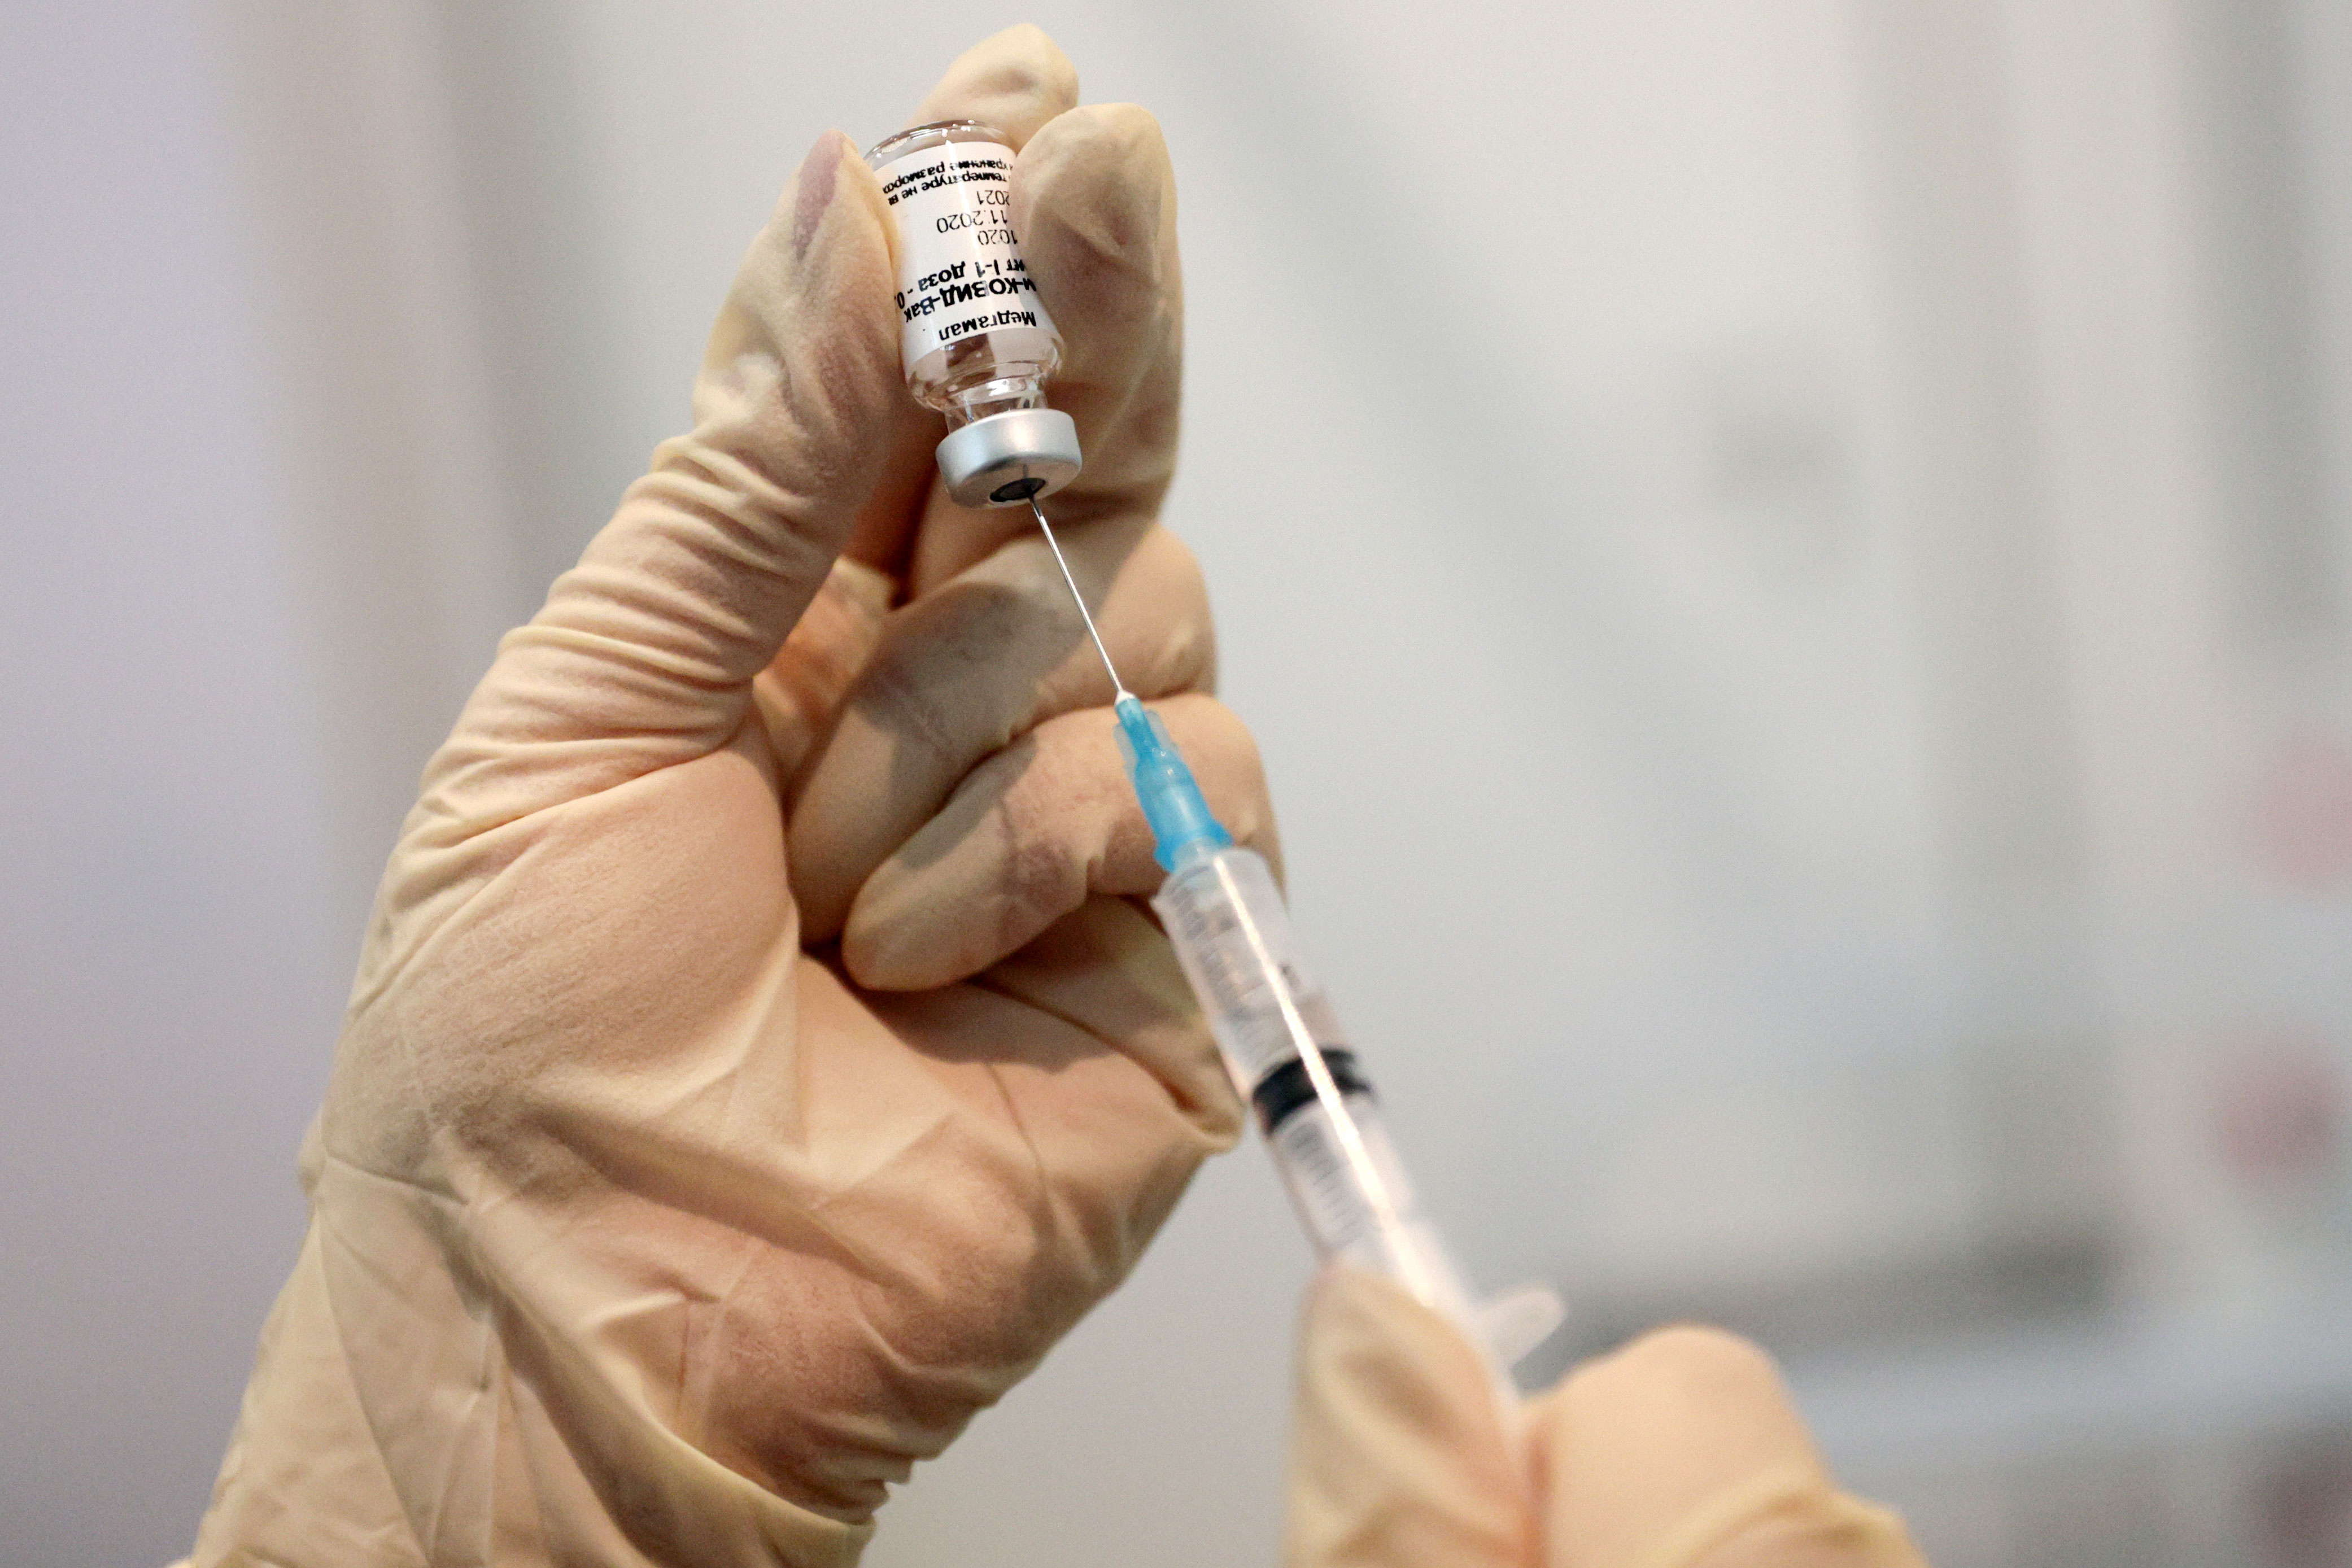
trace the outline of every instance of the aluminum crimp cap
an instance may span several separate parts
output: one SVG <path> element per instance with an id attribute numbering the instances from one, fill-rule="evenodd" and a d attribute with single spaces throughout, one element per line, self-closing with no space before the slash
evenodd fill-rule
<path id="1" fill-rule="evenodd" d="M 1083 463 L 1075 423 L 1067 413 L 1050 408 L 1010 409 L 952 430 L 937 446 L 937 463 L 950 496 L 960 505 L 973 507 L 1017 505 L 1057 491 L 1076 477 Z"/>

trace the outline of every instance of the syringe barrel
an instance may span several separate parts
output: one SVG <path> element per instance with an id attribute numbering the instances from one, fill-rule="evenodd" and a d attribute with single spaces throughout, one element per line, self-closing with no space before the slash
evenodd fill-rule
<path id="1" fill-rule="evenodd" d="M 1376 1101 L 1322 988 L 1300 957 L 1279 892 L 1263 858 L 1246 848 L 1226 848 L 1194 859 L 1171 873 L 1153 903 L 1209 1022 L 1237 1089 L 1250 1102 L 1286 1187 L 1319 1256 L 1339 1259 L 1396 1280 L 1429 1306 L 1478 1334 L 1472 1299 L 1433 1227 L 1428 1222 L 1381 1121 Z"/>

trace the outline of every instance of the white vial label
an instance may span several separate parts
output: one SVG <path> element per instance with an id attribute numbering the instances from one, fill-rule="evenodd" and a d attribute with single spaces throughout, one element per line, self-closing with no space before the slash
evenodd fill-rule
<path id="1" fill-rule="evenodd" d="M 880 172 L 883 192 L 899 228 L 897 303 L 902 317 L 902 361 L 910 371 L 928 355 L 950 343 L 992 329 L 1027 328 L 1055 331 L 1017 246 L 1009 221 L 1009 178 L 1013 153 L 1007 146 L 985 141 L 959 141 L 927 148 L 891 163 Z"/>

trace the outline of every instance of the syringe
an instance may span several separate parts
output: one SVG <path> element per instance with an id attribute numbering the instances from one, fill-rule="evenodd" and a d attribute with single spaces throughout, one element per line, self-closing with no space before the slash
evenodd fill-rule
<path id="1" fill-rule="evenodd" d="M 946 420 L 936 458 L 949 496 L 964 507 L 1029 505 L 1113 680 L 1121 744 L 1167 879 L 1154 902 L 1240 1092 L 1253 1105 L 1317 1252 L 1389 1276 L 1509 1361 L 1557 1322 L 1556 1298 L 1520 1296 L 1517 1317 L 1531 1336 L 1514 1349 L 1490 1312 L 1478 1313 L 1433 1228 L 1424 1220 L 1326 996 L 1299 959 L 1282 902 L 1265 860 L 1234 842 L 1212 814 L 1166 728 L 1124 685 L 1038 501 L 1075 479 L 1083 462 L 1074 421 L 1046 403 L 1045 385 L 1060 362 L 1062 341 L 1021 256 L 1003 196 L 1017 155 L 1005 133 L 975 120 L 921 124 L 885 140 L 867 152 L 897 227 L 902 361 L 911 392 Z M 985 292 L 935 287 L 967 275 L 990 280 Z"/>
<path id="2" fill-rule="evenodd" d="M 1236 845 L 1211 811 L 1164 724 L 1123 685 L 1050 526 L 1033 495 L 1031 507 L 1113 681 L 1119 746 L 1167 879 L 1152 902 L 1215 1037 L 1228 1071 L 1255 1113 L 1270 1152 L 1317 1253 L 1388 1277 L 1465 1331 L 1488 1355 L 1500 1391 L 1514 1404 L 1504 1368 L 1548 1334 L 1560 1319 L 1559 1299 L 1547 1290 L 1522 1291 L 1482 1312 L 1426 1217 L 1385 1130 L 1372 1092 L 1321 986 L 1302 960 L 1269 866 L 1256 852 Z"/>

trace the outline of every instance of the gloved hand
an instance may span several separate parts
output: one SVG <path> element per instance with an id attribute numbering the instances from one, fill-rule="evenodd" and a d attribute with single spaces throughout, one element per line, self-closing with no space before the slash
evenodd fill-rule
<path id="1" fill-rule="evenodd" d="M 1680 1327 L 1653 1333 L 1584 1366 L 1522 1408 L 1523 1436 L 1515 1453 L 1477 1353 L 1446 1322 L 1384 1279 L 1336 1267 L 1319 1277 L 1307 1311 L 1297 1407 L 1286 1561 L 1293 1568 L 1925 1568 L 1897 1517 L 1837 1490 L 1768 1359 L 1751 1344 L 1718 1331 Z"/>
<path id="2" fill-rule="evenodd" d="M 830 133 L 813 150 L 740 268 L 694 388 L 692 434 L 668 442 L 532 622 L 511 634 L 429 769 L 384 876 L 326 1102 L 302 1154 L 312 1222 L 275 1312 L 193 1561 L 324 1568 L 424 1564 L 836 1564 L 855 1561 L 887 1484 L 946 1445 L 1127 1272 L 1202 1159 L 1235 1138 L 1240 1112 L 1164 942 L 1128 900 L 1160 880 L 1116 755 L 1108 683 L 1025 512 L 963 512 L 938 493 L 929 449 L 941 431 L 903 387 L 887 208 L 856 147 Z M 1012 217 L 1068 352 L 1053 394 L 1081 429 L 1088 468 L 1055 502 L 1076 571 L 1129 684 L 1162 711 L 1228 827 L 1271 848 L 1264 790 L 1248 736 L 1209 695 L 1213 644 L 1197 570 L 1154 517 L 1172 469 L 1181 316 L 1171 176 L 1154 122 L 1134 108 L 1075 109 L 1075 73 L 1042 33 L 1019 27 L 961 58 L 914 119 L 983 118 L 1017 145 Z"/>

